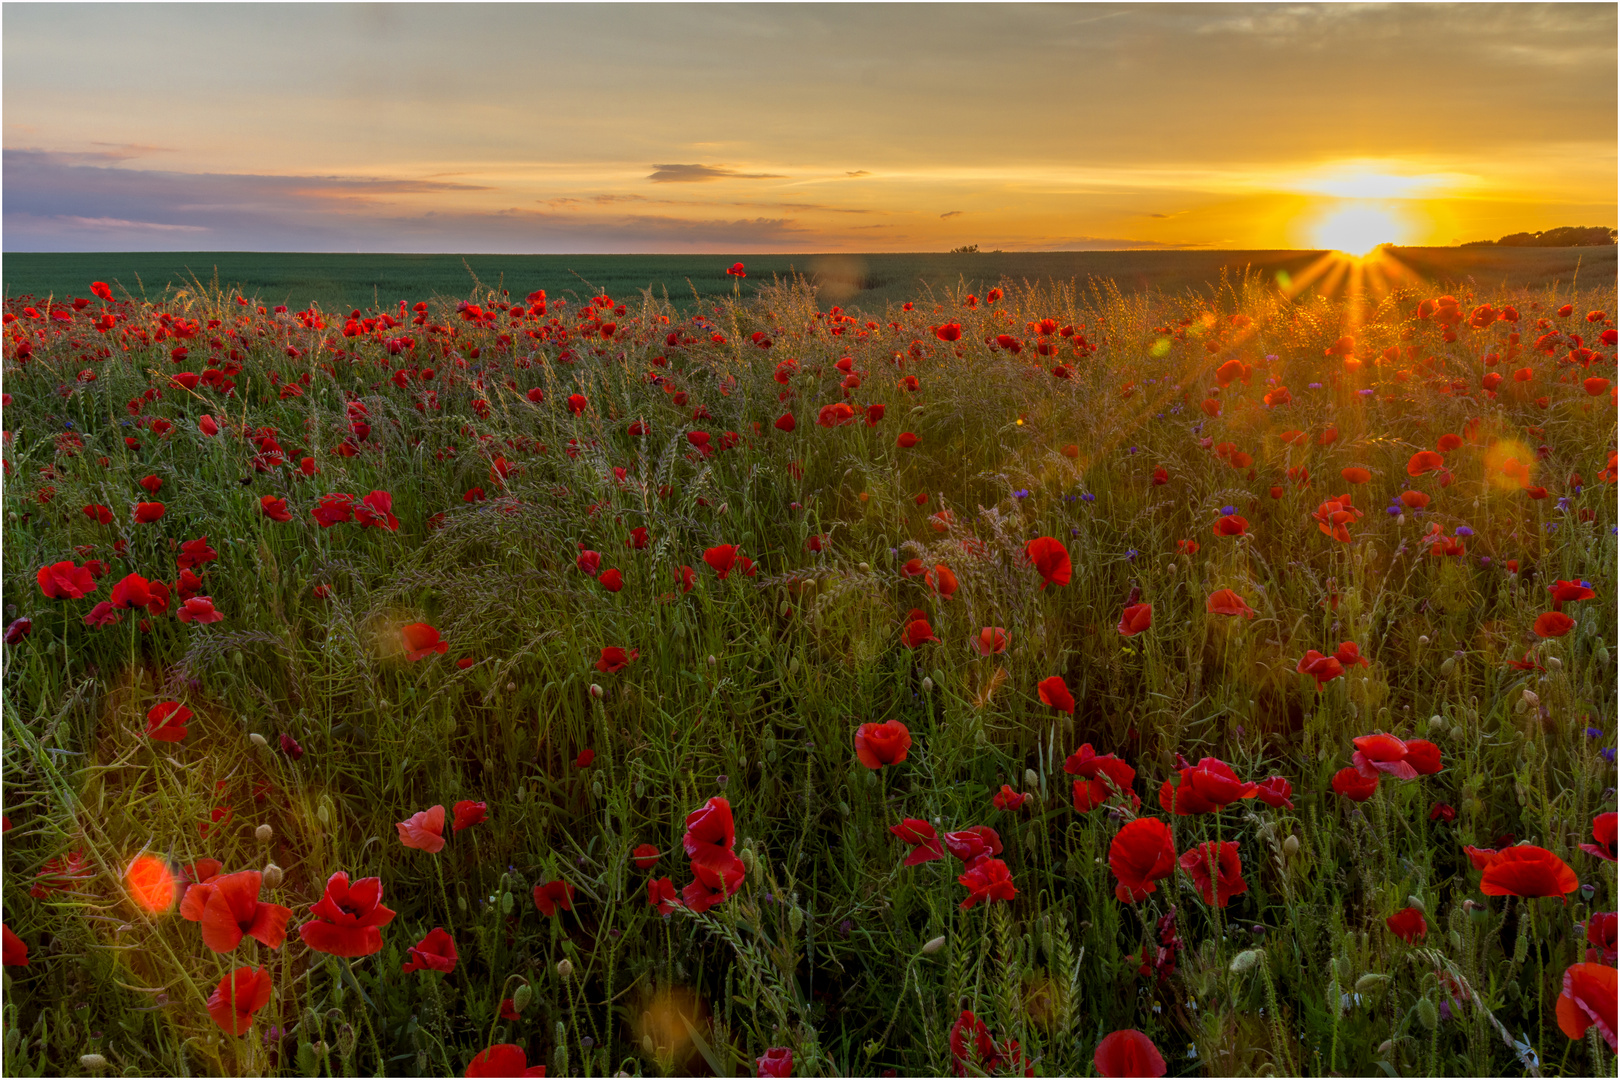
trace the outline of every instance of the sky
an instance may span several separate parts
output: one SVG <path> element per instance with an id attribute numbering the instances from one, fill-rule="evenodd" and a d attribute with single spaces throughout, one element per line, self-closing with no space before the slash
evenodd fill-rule
<path id="1" fill-rule="evenodd" d="M 745 4 L 5 4 L 0 10 L 2 154 L 0 243 L 6 251 L 214 250 L 515 253 L 713 253 L 942 251 L 962 245 L 1008 250 L 1368 248 L 1379 242 L 1441 245 L 1569 225 L 1617 224 L 1617 5 Z"/>

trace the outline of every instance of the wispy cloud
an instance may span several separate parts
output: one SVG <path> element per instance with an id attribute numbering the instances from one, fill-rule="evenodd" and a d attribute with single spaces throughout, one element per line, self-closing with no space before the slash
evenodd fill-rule
<path id="1" fill-rule="evenodd" d="M 960 210 L 954 210 L 938 215 L 942 219 L 948 219 L 958 217 L 964 215 L 965 212 Z"/>
<path id="2" fill-rule="evenodd" d="M 654 164 L 654 171 L 646 178 L 655 183 L 697 183 L 728 179 L 785 179 L 785 175 L 765 173 L 744 173 L 724 167 L 699 164 Z"/>

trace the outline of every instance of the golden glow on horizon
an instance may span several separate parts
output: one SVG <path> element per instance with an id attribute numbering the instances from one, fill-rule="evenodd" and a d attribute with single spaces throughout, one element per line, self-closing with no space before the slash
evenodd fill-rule
<path id="1" fill-rule="evenodd" d="M 1357 256 L 1367 255 L 1383 243 L 1399 243 L 1405 239 L 1407 231 L 1397 214 L 1385 205 L 1356 201 L 1339 205 L 1316 223 L 1311 232 L 1314 246 Z"/>

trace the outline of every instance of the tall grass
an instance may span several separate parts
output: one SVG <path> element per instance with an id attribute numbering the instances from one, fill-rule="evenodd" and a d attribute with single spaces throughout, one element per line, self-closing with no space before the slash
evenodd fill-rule
<path id="1" fill-rule="evenodd" d="M 951 1072 L 950 1026 L 967 1008 L 1044 1075 L 1089 1074 L 1100 1037 L 1128 1027 L 1150 1035 L 1175 1074 L 1613 1075 L 1613 1051 L 1561 1034 L 1553 1009 L 1590 914 L 1615 908 L 1614 865 L 1582 852 L 1596 813 L 1614 810 L 1614 398 L 1586 394 L 1581 378 L 1615 371 L 1587 310 L 1615 310 L 1614 285 L 1457 299 L 1519 308 L 1522 357 L 1484 368 L 1515 326 L 1462 327 L 1455 343 L 1412 313 L 1421 295 L 1292 299 L 1251 277 L 1210 298 L 1040 287 L 838 319 L 799 281 L 709 303 L 696 323 L 649 294 L 597 310 L 614 336 L 536 342 L 537 314 L 482 327 L 436 299 L 420 324 L 343 334 L 217 291 L 107 306 L 128 320 L 109 334 L 88 328 L 100 302 L 62 323 L 7 305 L 4 605 L 33 631 L 4 650 L 4 922 L 29 945 L 29 966 L 5 969 L 6 1073 L 459 1075 L 478 1050 L 511 1041 L 559 1075 L 746 1073 L 769 1046 L 792 1047 L 797 1075 Z M 213 954 L 194 923 L 133 904 L 124 869 L 143 850 L 178 867 L 211 856 L 228 870 L 280 867 L 264 898 L 291 908 L 296 929 L 334 871 L 379 878 L 395 916 L 378 954 L 346 963 L 288 942 Z M 1171 821 L 1177 848 L 1237 839 L 1249 891 L 1213 909 L 1180 871 L 1141 903 L 1120 903 L 1107 856 L 1128 805 L 1075 813 L 1064 760 L 1084 742 L 1132 764 L 1142 813 Z M 740 893 L 704 914 L 653 912 L 647 879 L 692 880 L 680 844 L 685 816 L 717 794 L 731 801 L 746 878 Z M 220 556 L 200 572 L 223 622 L 84 625 L 83 617 L 126 572 L 172 581 L 176 544 L 205 534 Z M 955 858 L 906 868 L 892 827 L 905 818 L 997 829 L 1018 896 L 964 911 Z M 1179 756 L 1224 758 L 1244 779 L 1289 778 L 1292 810 L 1242 800 L 1221 814 L 1170 818 L 1156 801 Z M 1584 883 L 1565 900 L 1484 897 L 1463 847 L 1511 844 L 1505 833 L 1559 853 Z M 1445 769 L 1352 803 L 1330 786 L 1362 734 L 1435 740 Z M 276 992 L 244 1037 L 223 1035 L 204 1006 L 223 974 L 245 963 L 268 967 Z M 489 816 L 433 854 L 402 847 L 394 823 L 458 799 L 487 802 Z M 319 528 L 309 512 L 323 494 L 389 491 L 400 529 Z M 89 557 L 113 563 L 92 599 L 49 600 L 34 583 L 40 566 Z M 857 725 L 899 719 L 914 738 L 906 761 L 873 772 L 851 750 Z M 1530 630 L 1556 578 L 1592 582 L 1570 634 L 1541 642 Z M 1319 690 L 1296 663 L 1344 640 L 1372 660 Z M 408 949 L 439 925 L 460 950 L 452 973 L 401 973 Z M 1591 371 L 1531 351 L 1538 318 L 1598 349 Z M 1056 536 L 1074 559 L 1071 583 L 1042 589 L 1023 547 Z M 1320 533 L 1311 512 L 1347 488 L 1364 514 L 1344 544 Z M 1406 473 L 1411 454 L 1464 430 L 1445 485 Z M 145 714 L 170 699 L 196 713 L 183 742 L 149 740 Z M 234 394 L 169 381 L 239 354 Z M 941 599 L 901 569 L 912 558 L 952 568 L 961 589 Z M 31 897 L 46 861 L 77 852 L 88 876 Z M 860 377 L 853 424 L 818 426 L 820 407 L 845 400 L 843 356 Z M 450 651 L 408 663 L 399 627 L 433 625 Z M 544 918 L 529 892 L 557 879 L 578 889 L 572 911 Z M 160 312 L 201 323 L 185 362 L 172 362 Z M 1151 629 L 1128 639 L 1115 628 L 1133 588 L 1154 607 Z M 718 580 L 701 556 L 735 543 L 759 568 Z M 1408 945 L 1383 920 L 1411 904 L 1426 913 L 1428 936 Z M 624 575 L 616 594 L 575 566 L 582 544 Z M 1074 694 L 1073 717 L 1042 705 L 1035 684 L 1057 674 Z M 1205 599 L 1225 587 L 1248 600 L 1254 620 L 1207 614 Z M 1424 535 L 1471 527 L 1464 556 L 1431 557 Z M 924 609 L 939 643 L 904 648 L 901 617 Z M 1547 500 L 1501 480 L 1506 456 L 1529 462 Z M 146 475 L 160 478 L 161 521 L 132 523 Z M 1251 369 L 1201 412 L 1219 366 L 1235 358 Z M 967 643 L 983 626 L 1006 629 L 1006 653 L 980 658 Z M 242 430 L 274 429 L 287 464 L 267 464 Z M 1079 329 L 1094 353 L 1028 328 L 1045 317 Z M 1536 376 L 1485 395 L 1480 374 L 1528 365 Z M 1389 499 L 1413 487 L 1434 497 L 1425 512 L 1385 513 Z M 621 673 L 593 668 L 606 645 L 640 651 Z M 1225 506 L 1248 519 L 1249 537 L 1212 534 Z M 740 441 L 706 456 L 686 436 L 696 428 Z M 1032 797 L 1019 812 L 991 807 L 1003 783 Z M 1163 918 L 1183 945 L 1155 972 Z M 262 516 L 261 496 L 286 497 L 292 522 Z M 1348 332 L 1362 366 L 1323 353 Z M 644 842 L 663 853 L 651 872 L 629 861 Z M 88 503 L 112 508 L 111 526 L 80 513 Z M 1533 647 L 1543 672 L 1507 666 Z M 1237 469 L 1211 443 L 1253 456 Z M 960 323 L 956 346 L 931 331 Z"/>

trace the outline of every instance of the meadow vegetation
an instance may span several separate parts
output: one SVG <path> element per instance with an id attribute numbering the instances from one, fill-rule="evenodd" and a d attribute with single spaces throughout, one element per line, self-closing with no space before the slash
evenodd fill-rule
<path id="1" fill-rule="evenodd" d="M 846 312 L 800 280 L 766 284 L 740 263 L 699 309 L 649 293 L 561 298 L 523 285 L 379 308 L 287 310 L 254 294 L 193 287 L 150 300 L 85 281 L 52 299 L 9 295 L 4 314 L 4 1069 L 7 1075 L 508 1075 L 542 1064 L 554 1075 L 1120 1075 L 1615 1075 L 1615 280 L 1582 274 L 1580 287 L 1290 297 L 1257 273 L 1205 293 L 1010 285 Z"/>

